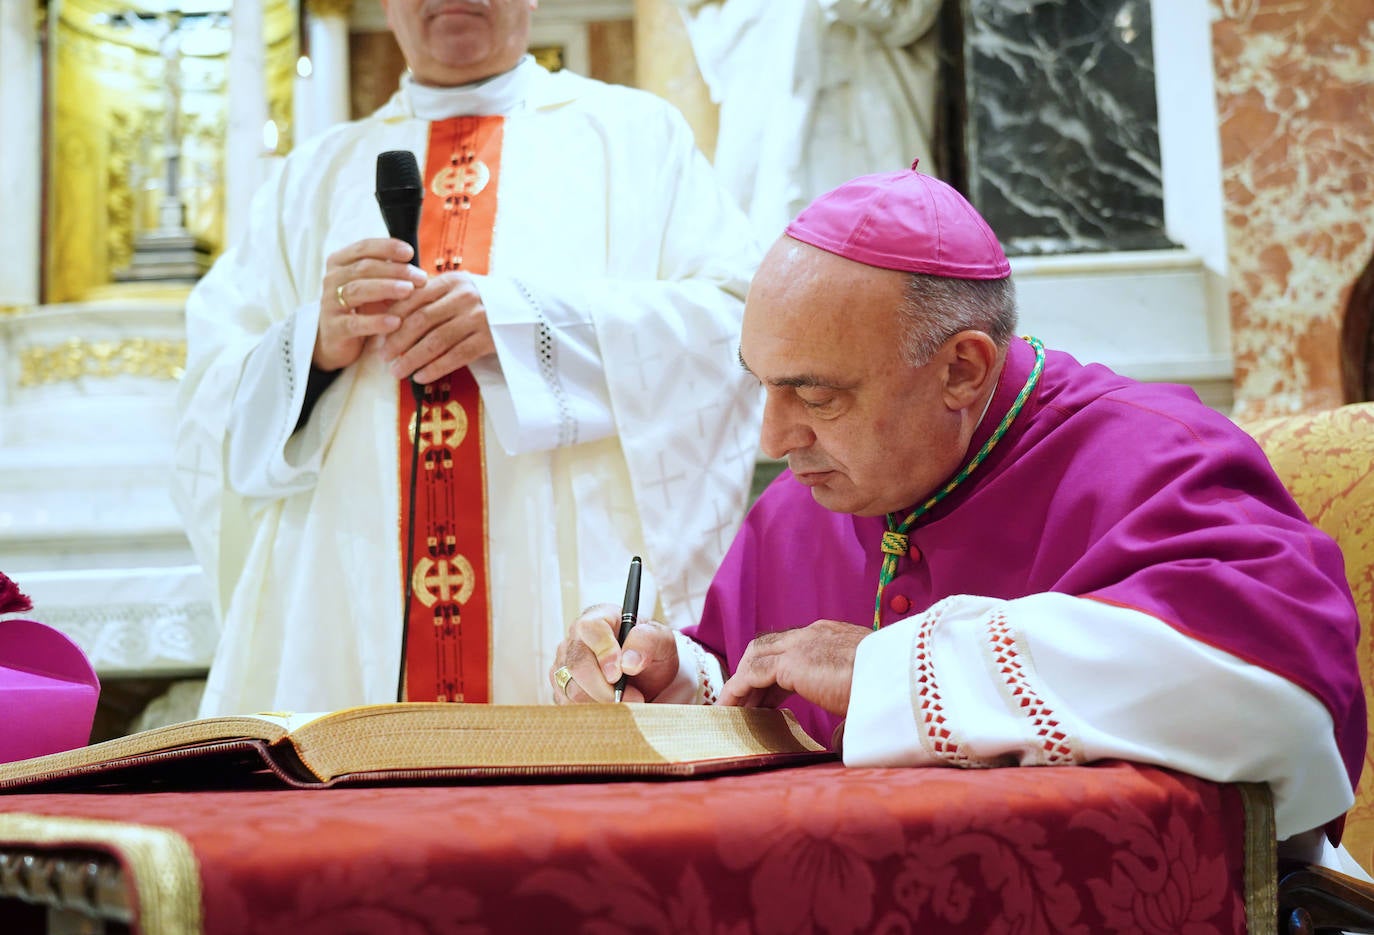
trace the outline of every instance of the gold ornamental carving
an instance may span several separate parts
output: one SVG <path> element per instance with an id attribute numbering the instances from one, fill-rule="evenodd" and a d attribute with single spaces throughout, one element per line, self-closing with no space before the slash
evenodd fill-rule
<path id="1" fill-rule="evenodd" d="M 19 386 L 26 387 L 73 381 L 88 377 L 105 378 L 127 376 L 178 381 L 184 373 L 187 343 L 181 341 L 134 338 L 105 341 L 88 341 L 74 338 L 56 345 L 34 346 L 20 350 Z"/>
<path id="2" fill-rule="evenodd" d="M 351 14 L 354 0 L 305 0 L 307 13 L 311 16 L 319 18 L 334 17 L 348 18 Z"/>
<path id="3" fill-rule="evenodd" d="M 560 71 L 565 66 L 565 51 L 563 45 L 542 45 L 530 47 L 529 52 L 539 65 L 552 72 Z"/>
<path id="4" fill-rule="evenodd" d="M 225 154 L 228 114 L 230 0 L 208 0 L 193 12 L 170 18 L 168 4 L 117 4 L 110 0 L 69 0 L 52 6 L 47 55 L 51 86 L 47 130 L 51 141 L 45 197 L 44 292 L 47 303 L 83 301 L 112 284 L 131 289 L 134 284 L 116 280 L 134 255 L 136 237 L 168 230 L 165 208 L 178 206 L 183 215 L 180 226 L 216 256 L 223 245 Z M 263 63 L 268 115 L 278 131 L 277 154 L 292 146 L 292 97 L 298 53 L 296 5 L 288 0 L 263 0 Z M 125 16 L 130 6 L 163 9 L 158 16 Z M 182 26 L 174 43 L 167 30 L 175 19 Z M 168 127 L 175 129 L 175 141 L 168 144 Z"/>

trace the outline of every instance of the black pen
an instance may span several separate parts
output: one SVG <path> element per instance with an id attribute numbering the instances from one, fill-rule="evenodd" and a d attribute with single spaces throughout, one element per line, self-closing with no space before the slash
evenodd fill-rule
<path id="1" fill-rule="evenodd" d="M 636 623 L 638 611 L 642 566 L 640 557 L 634 556 L 631 561 L 622 608 L 622 613 L 618 641 L 622 646 Z M 621 702 L 626 685 L 627 677 L 622 668 L 622 672 L 615 686 L 614 702 Z"/>

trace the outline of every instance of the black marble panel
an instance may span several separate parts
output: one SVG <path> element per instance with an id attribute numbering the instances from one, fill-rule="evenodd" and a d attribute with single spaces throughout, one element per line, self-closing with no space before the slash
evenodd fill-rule
<path id="1" fill-rule="evenodd" d="M 960 0 L 967 192 L 1012 254 L 1087 252 L 1162 248 L 1170 245 L 1164 234 L 1163 198 L 1149 0 Z"/>

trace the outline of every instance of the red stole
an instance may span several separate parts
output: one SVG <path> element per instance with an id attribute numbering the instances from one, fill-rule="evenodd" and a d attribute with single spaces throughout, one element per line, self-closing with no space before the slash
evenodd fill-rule
<path id="1" fill-rule="evenodd" d="M 410 584 L 406 645 L 404 699 L 410 701 L 490 702 L 491 625 L 487 545 L 487 511 L 481 401 L 477 382 L 466 367 L 424 387 L 419 439 L 420 459 L 414 491 L 414 529 L 409 528 L 412 445 L 416 414 L 415 395 L 403 384 L 398 395 L 398 458 L 401 511 L 400 534 L 404 581 Z M 420 264 L 431 276 L 453 270 L 487 273 L 497 206 L 498 172 L 504 125 L 501 117 L 456 117 L 431 124 L 424 176 L 427 191 L 422 206 L 418 237 Z"/>

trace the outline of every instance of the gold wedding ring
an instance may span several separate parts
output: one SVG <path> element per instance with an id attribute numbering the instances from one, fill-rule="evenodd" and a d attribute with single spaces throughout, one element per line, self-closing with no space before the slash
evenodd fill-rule
<path id="1" fill-rule="evenodd" d="M 340 283 L 336 288 L 336 297 L 340 307 L 351 310 L 351 307 L 343 295 L 343 288 L 344 284 Z"/>
<path id="2" fill-rule="evenodd" d="M 573 677 L 570 669 L 566 666 L 560 666 L 553 674 L 554 681 L 565 697 L 569 697 L 567 688 Z"/>

